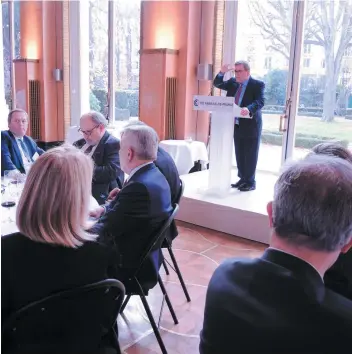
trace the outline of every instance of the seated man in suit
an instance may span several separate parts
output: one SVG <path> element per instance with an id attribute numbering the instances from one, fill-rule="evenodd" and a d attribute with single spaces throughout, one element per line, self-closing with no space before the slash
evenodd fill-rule
<path id="1" fill-rule="evenodd" d="M 91 156 L 94 162 L 94 170 L 92 184 L 92 194 L 99 204 L 103 204 L 108 196 L 110 190 L 118 186 L 121 188 L 124 180 L 124 174 L 120 167 L 119 153 L 120 141 L 109 133 L 106 130 L 107 121 L 101 113 L 93 111 L 83 115 L 80 120 L 80 127 L 79 131 L 83 134 L 83 138 L 73 144 L 78 148 L 83 150 L 87 155 Z"/>
<path id="2" fill-rule="evenodd" d="M 23 109 L 13 109 L 8 115 L 8 124 L 9 130 L 1 132 L 1 175 L 4 176 L 4 171 L 9 170 L 21 174 L 26 174 L 29 169 L 38 156 L 43 154 L 45 152 L 40 148 L 39 148 L 33 139 L 25 135 L 28 128 L 28 115 Z"/>
<path id="3" fill-rule="evenodd" d="M 217 268 L 211 279 L 207 293 L 203 328 L 201 332 L 200 353 L 242 353 L 338 353 L 347 350 L 342 348 L 350 346 L 352 327 L 352 302 L 326 288 L 323 279 L 325 273 L 336 260 L 341 252 L 347 252 L 352 244 L 352 165 L 343 159 L 327 156 L 310 156 L 289 166 L 280 176 L 275 186 L 273 202 L 268 204 L 269 222 L 272 228 L 270 246 L 260 258 L 252 259 L 237 258 L 227 260 Z"/>
<path id="4" fill-rule="evenodd" d="M 173 206 L 177 202 L 181 191 L 181 183 L 178 171 L 174 161 L 170 154 L 158 145 L 157 157 L 154 163 L 155 165 L 165 177 L 169 185 L 171 194 L 171 201 Z M 178 231 L 174 220 L 170 226 L 169 235 L 172 240 L 178 235 Z M 110 192 L 108 199 L 114 199 L 119 191 L 119 188 L 115 188 L 114 190 Z M 138 121 L 127 124 L 125 127 L 136 125 L 146 125 L 143 121 Z"/>
<path id="5" fill-rule="evenodd" d="M 341 253 L 338 259 L 330 269 L 325 273 L 324 280 L 325 285 L 332 290 L 352 300 L 352 248 L 347 253 Z M 335 156 L 344 159 L 352 164 L 352 152 L 346 148 L 336 143 L 322 143 L 315 146 L 312 150 L 314 154 L 322 154 L 326 155 Z"/>
<path id="6" fill-rule="evenodd" d="M 166 179 L 153 163 L 156 158 L 158 143 L 157 133 L 150 127 L 145 125 L 131 125 L 123 130 L 121 137 L 120 158 L 122 170 L 129 175 L 123 187 L 112 202 L 107 207 L 101 207 L 90 215 L 94 217 L 101 217 L 94 231 L 101 235 L 104 242 L 114 245 L 118 253 L 118 265 L 120 269 L 133 269 L 137 267 L 142 253 L 162 224 L 172 212 L 170 189 Z M 118 278 L 123 280 L 123 276 Z"/>

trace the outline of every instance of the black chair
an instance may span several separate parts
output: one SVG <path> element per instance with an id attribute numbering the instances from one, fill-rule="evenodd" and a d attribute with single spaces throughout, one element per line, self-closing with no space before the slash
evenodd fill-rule
<path id="1" fill-rule="evenodd" d="M 165 237 L 165 233 L 173 220 L 178 210 L 178 205 L 176 204 L 172 213 L 168 219 L 163 224 L 155 236 L 146 249 L 141 258 L 138 268 L 135 269 L 132 274 L 123 280 L 126 290 L 126 294 L 127 296 L 121 308 L 121 314 L 124 310 L 132 295 L 139 295 L 160 347 L 163 354 L 167 354 L 167 351 L 160 335 L 159 328 L 164 301 L 165 299 L 175 324 L 178 324 L 178 320 L 175 313 L 168 295 L 163 282 L 159 274 L 159 270 L 162 263 L 163 257 L 161 251 L 161 246 Z M 158 327 L 156 324 L 146 298 L 148 291 L 152 289 L 156 284 L 158 282 L 163 294 L 163 301 L 159 318 Z"/>
<path id="2" fill-rule="evenodd" d="M 120 281 L 113 279 L 108 279 L 99 282 L 60 292 L 51 295 L 41 300 L 32 303 L 22 308 L 9 317 L 2 327 L 2 353 L 17 354 L 45 354 L 66 354 L 121 353 L 116 332 L 116 321 L 121 307 L 125 292 L 125 288 Z"/>
<path id="3" fill-rule="evenodd" d="M 162 248 L 167 248 L 172 262 L 172 266 L 164 257 L 163 262 L 163 264 L 166 274 L 169 275 L 169 271 L 167 265 L 168 264 L 176 273 L 178 277 L 182 287 L 183 291 L 188 302 L 192 301 L 191 300 L 191 299 L 184 281 L 180 270 L 178 265 L 174 254 L 172 248 L 172 240 L 168 233 L 167 233 L 164 241 L 162 245 Z M 181 197 L 182 197 L 184 190 L 184 184 L 182 180 L 179 181 L 181 181 L 181 185 L 180 192 L 177 198 L 176 203 L 179 205 Z"/>

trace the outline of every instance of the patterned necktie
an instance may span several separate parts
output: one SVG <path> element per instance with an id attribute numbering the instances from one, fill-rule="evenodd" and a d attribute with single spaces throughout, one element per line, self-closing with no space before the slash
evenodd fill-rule
<path id="1" fill-rule="evenodd" d="M 235 104 L 238 105 L 239 105 L 239 101 L 241 94 L 243 85 L 241 84 L 239 84 L 239 86 L 236 92 L 235 99 Z M 239 125 L 239 118 L 237 117 L 235 117 L 235 124 Z"/>
<path id="2" fill-rule="evenodd" d="M 88 155 L 92 150 L 94 146 L 92 145 L 91 145 L 83 152 Z"/>
<path id="3" fill-rule="evenodd" d="M 21 146 L 23 152 L 28 162 L 32 162 L 32 160 L 27 149 L 27 148 L 22 139 L 18 139 L 19 142 Z"/>

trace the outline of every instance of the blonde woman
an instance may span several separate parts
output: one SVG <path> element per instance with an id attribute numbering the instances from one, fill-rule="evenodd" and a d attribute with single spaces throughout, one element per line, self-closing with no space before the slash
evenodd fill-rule
<path id="1" fill-rule="evenodd" d="M 102 280 L 113 276 L 114 256 L 107 248 L 96 240 L 96 236 L 86 231 L 92 226 L 88 221 L 89 204 L 90 200 L 93 165 L 91 158 L 75 148 L 68 146 L 62 146 L 48 151 L 37 159 L 30 170 L 18 205 L 16 220 L 20 232 L 15 234 L 3 237 L 1 241 L 2 265 L 2 320 L 6 320 L 9 315 L 24 306 L 34 301 L 39 300 L 53 293 Z"/>

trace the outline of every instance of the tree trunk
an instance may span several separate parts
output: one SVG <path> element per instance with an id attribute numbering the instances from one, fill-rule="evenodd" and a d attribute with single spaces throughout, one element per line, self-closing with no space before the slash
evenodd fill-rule
<path id="1" fill-rule="evenodd" d="M 94 4 L 90 1 L 89 6 L 89 58 L 90 68 L 93 68 L 94 66 L 94 49 L 95 51 L 94 45 L 93 20 L 94 22 L 93 11 Z"/>
<path id="2" fill-rule="evenodd" d="M 336 101 L 336 93 L 337 83 L 332 81 L 334 81 L 332 75 L 327 75 L 323 100 L 323 110 L 322 121 L 328 122 L 332 122 L 334 119 L 334 113 Z"/>
<path id="3" fill-rule="evenodd" d="M 325 77 L 325 87 L 323 99 L 323 108 L 322 121 L 328 122 L 332 122 L 334 119 L 334 113 L 336 101 L 336 97 L 337 81 L 338 75 L 335 75 L 335 63 L 333 49 L 330 48 L 330 46 L 326 46 L 325 49 L 326 76 Z"/>
<path id="4" fill-rule="evenodd" d="M 126 62 L 127 80 L 128 88 L 130 89 L 132 86 L 132 34 L 131 32 L 130 17 L 127 21 L 127 27 L 126 46 Z"/>

